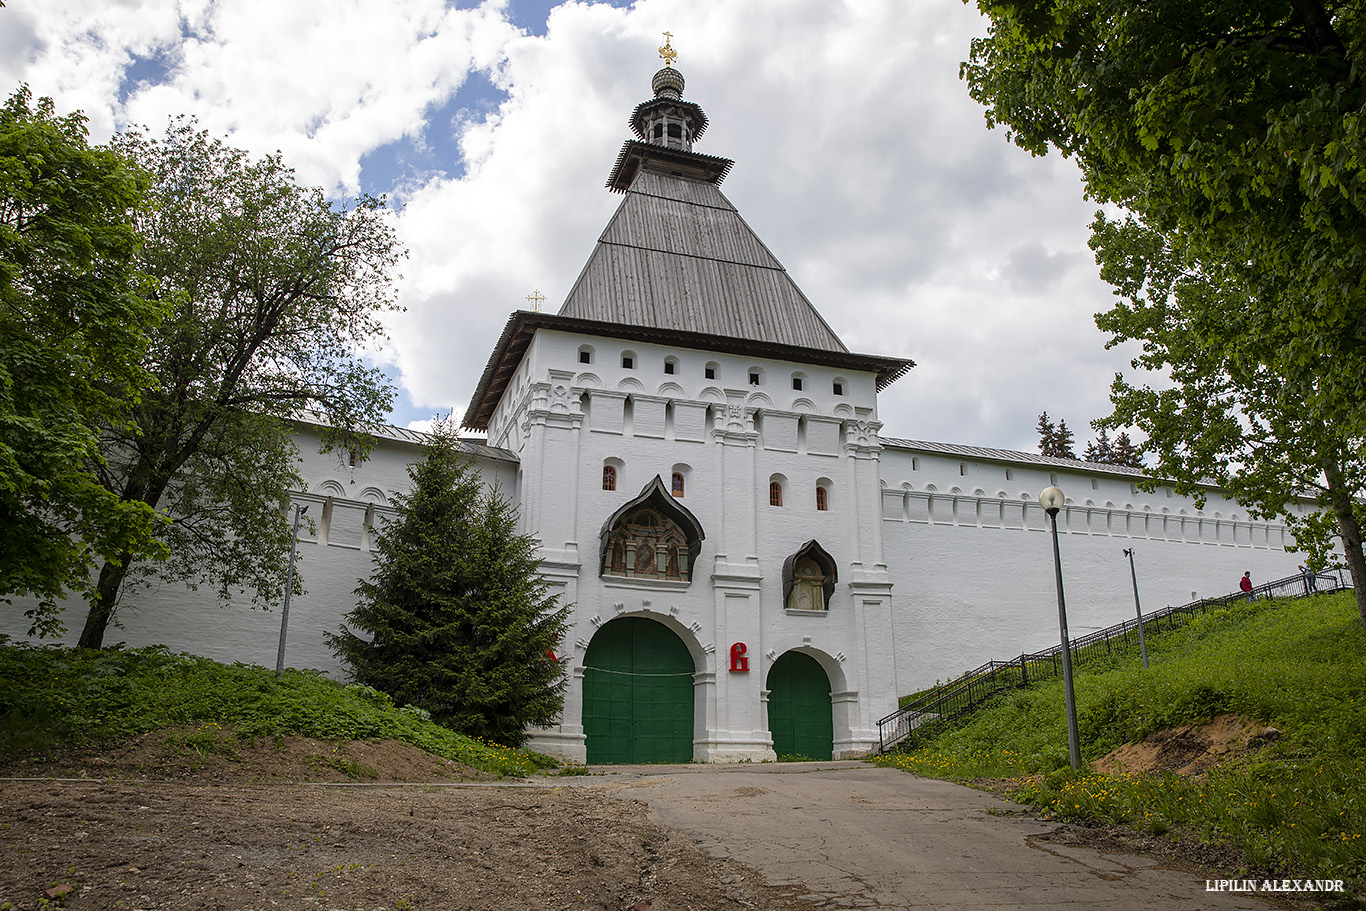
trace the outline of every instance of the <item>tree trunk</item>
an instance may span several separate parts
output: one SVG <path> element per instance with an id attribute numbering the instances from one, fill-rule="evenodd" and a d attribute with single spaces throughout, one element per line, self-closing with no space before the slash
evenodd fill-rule
<path id="1" fill-rule="evenodd" d="M 1356 602 L 1364 628 L 1366 628 L 1366 557 L 1363 553 L 1362 530 L 1355 513 L 1353 498 L 1345 488 L 1340 467 L 1336 459 L 1331 457 L 1324 460 L 1324 468 L 1328 497 L 1338 523 L 1345 557 L 1354 588 Z"/>
<path id="2" fill-rule="evenodd" d="M 101 568 L 96 588 L 77 647 L 97 649 L 102 648 L 106 630 L 113 619 L 122 585 L 136 555 L 124 550 L 114 559 L 107 560 Z M 171 468 L 156 472 L 144 458 L 140 460 L 119 495 L 124 502 L 141 501 L 156 509 L 173 475 L 186 460 L 183 454 Z"/>
<path id="3" fill-rule="evenodd" d="M 93 599 L 77 647 L 97 649 L 102 648 L 104 636 L 109 624 L 112 620 L 120 588 L 127 573 L 131 555 L 123 552 L 119 561 L 107 561 L 101 569 L 95 595 Z"/>

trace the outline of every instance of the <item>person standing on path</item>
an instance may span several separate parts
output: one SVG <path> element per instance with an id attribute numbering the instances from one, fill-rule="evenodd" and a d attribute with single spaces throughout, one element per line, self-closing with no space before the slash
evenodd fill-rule
<path id="1" fill-rule="evenodd" d="M 1240 581 L 1240 588 L 1245 595 L 1248 602 L 1250 603 L 1254 600 L 1252 592 L 1253 590 L 1253 585 L 1250 578 L 1250 571 L 1246 571 Z"/>
<path id="2" fill-rule="evenodd" d="M 1315 572 L 1305 565 L 1301 564 L 1299 568 L 1304 581 L 1306 595 L 1317 593 L 1316 576 Z"/>

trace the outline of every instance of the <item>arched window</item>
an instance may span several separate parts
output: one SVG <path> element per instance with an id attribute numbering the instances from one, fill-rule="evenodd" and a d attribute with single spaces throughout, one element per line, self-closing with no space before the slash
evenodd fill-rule
<path id="1" fill-rule="evenodd" d="M 837 579 L 837 571 L 833 558 L 814 540 L 806 543 L 784 562 L 783 573 L 784 607 L 789 610 L 816 611 L 828 610 Z"/>
<path id="2" fill-rule="evenodd" d="M 611 465 L 605 465 L 603 469 L 602 490 L 612 491 L 616 491 L 617 475 L 616 468 Z"/>
<path id="3" fill-rule="evenodd" d="M 682 472 L 674 472 L 672 475 L 671 490 L 672 496 L 676 498 L 683 498 L 685 494 L 685 480 Z"/>
<path id="4" fill-rule="evenodd" d="M 819 511 L 828 511 L 828 494 L 826 488 L 819 486 L 816 489 L 816 509 Z"/>
<path id="5" fill-rule="evenodd" d="M 769 486 L 769 496 L 770 506 L 779 507 L 783 506 L 783 494 L 781 482 L 777 480 L 772 480 Z"/>

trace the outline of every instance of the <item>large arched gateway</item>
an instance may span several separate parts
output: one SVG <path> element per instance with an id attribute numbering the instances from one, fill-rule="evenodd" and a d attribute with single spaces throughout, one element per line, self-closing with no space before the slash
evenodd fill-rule
<path id="1" fill-rule="evenodd" d="M 768 703 L 769 726 L 774 750 L 779 757 L 798 756 L 818 760 L 830 760 L 833 754 L 833 721 L 830 680 L 826 672 L 813 657 L 799 652 L 789 651 L 780 656 L 774 663 L 768 675 L 767 687 L 770 692 Z"/>
<path id="2" fill-rule="evenodd" d="M 690 762 L 693 758 L 694 712 L 693 686 L 694 662 L 685 643 L 660 622 L 641 617 L 622 617 L 605 624 L 591 639 L 584 661 L 583 720 L 588 763 Z"/>

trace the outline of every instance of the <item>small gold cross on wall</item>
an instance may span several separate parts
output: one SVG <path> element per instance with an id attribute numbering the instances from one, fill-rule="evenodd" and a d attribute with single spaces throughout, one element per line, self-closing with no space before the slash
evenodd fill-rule
<path id="1" fill-rule="evenodd" d="M 533 310 L 535 312 L 540 312 L 540 303 L 546 299 L 538 290 L 534 290 L 532 295 L 527 296 L 527 300 L 532 302 Z"/>

